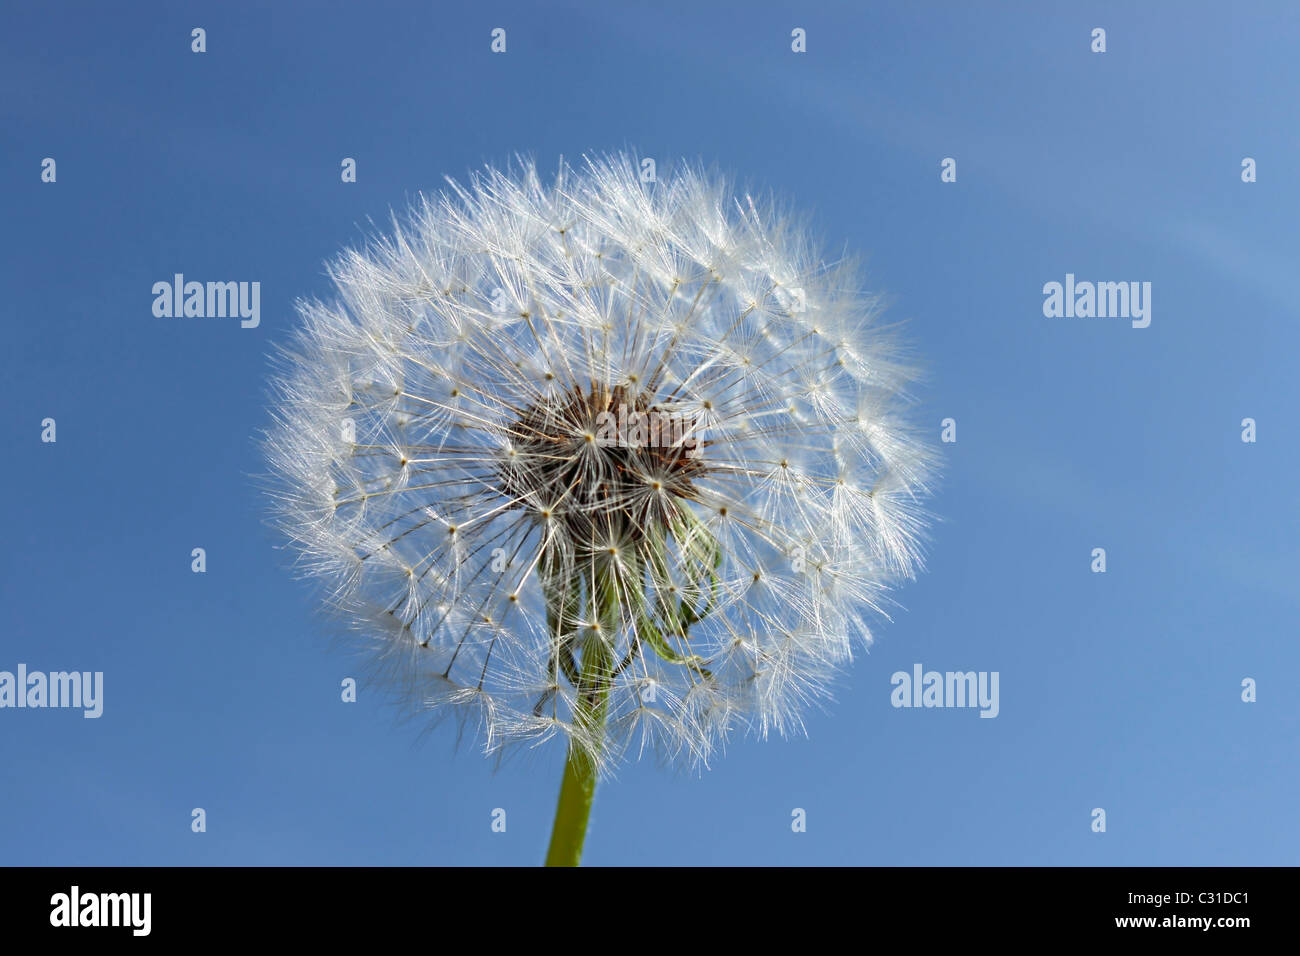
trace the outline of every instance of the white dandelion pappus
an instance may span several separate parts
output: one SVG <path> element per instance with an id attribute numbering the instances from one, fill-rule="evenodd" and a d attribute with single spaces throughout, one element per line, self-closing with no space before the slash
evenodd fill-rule
<path id="1" fill-rule="evenodd" d="M 799 226 L 775 204 L 736 196 L 725 179 L 691 166 L 644 185 L 634 156 L 588 157 L 579 170 L 562 162 L 549 185 L 526 159 L 424 200 L 395 231 L 331 265 L 336 301 L 299 304 L 303 325 L 280 360 L 267 451 L 275 478 L 275 515 L 309 572 L 328 584 L 328 601 L 374 644 L 377 659 L 414 702 L 478 719 L 486 750 L 561 735 L 605 770 L 644 747 L 702 764 L 735 728 L 786 733 L 802 729 L 801 714 L 849 660 L 894 583 L 918 570 L 932 452 L 905 420 L 911 372 L 872 298 L 857 292 L 852 268 L 824 262 Z"/>

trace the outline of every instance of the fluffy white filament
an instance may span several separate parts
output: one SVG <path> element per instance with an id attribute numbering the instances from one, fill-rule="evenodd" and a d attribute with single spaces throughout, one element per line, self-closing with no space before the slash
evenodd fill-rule
<path id="1" fill-rule="evenodd" d="M 267 437 L 277 523 L 292 539 L 307 571 L 327 583 L 329 601 L 373 645 L 375 662 L 408 701 L 475 719 L 487 750 L 559 736 L 587 749 L 604 769 L 647 746 L 691 762 L 706 762 L 733 729 L 797 732 L 805 706 L 821 697 L 883 606 L 889 586 L 918 569 L 932 452 L 904 420 L 910 371 L 849 266 L 825 263 L 802 229 L 774 204 L 735 196 L 729 183 L 702 169 L 684 168 L 643 184 L 635 157 L 611 154 L 568 166 L 544 184 L 531 161 L 484 173 L 418 205 L 393 233 L 333 263 L 334 301 L 299 304 L 303 325 L 284 354 L 274 384 L 274 423 Z M 599 412 L 622 404 L 670 416 L 685 429 L 655 449 L 619 449 L 593 439 Z M 574 680 L 598 640 L 610 662 L 603 727 L 579 718 Z"/>

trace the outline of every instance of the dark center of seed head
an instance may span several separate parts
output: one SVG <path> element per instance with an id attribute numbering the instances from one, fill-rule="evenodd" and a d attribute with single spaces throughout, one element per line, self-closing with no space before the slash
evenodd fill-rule
<path id="1" fill-rule="evenodd" d="M 671 517 L 674 499 L 695 500 L 694 480 L 705 474 L 692 417 L 664 410 L 643 393 L 625 385 L 609 387 L 595 384 L 585 391 L 577 386 L 531 405 L 506 429 L 507 447 L 496 470 L 501 489 L 519 507 L 533 512 L 540 518 L 558 517 L 575 543 L 611 534 L 644 533 L 651 525 L 666 526 Z"/>

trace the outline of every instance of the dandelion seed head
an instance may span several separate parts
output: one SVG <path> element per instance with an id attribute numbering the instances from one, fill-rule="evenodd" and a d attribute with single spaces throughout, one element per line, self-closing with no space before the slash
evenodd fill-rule
<path id="1" fill-rule="evenodd" d="M 893 330 L 879 322 L 879 300 L 860 292 L 850 265 L 825 262 L 801 225 L 776 204 L 737 194 L 725 178 L 689 165 L 642 184 L 635 158 L 617 153 L 565 164 L 545 183 L 530 160 L 483 172 L 419 203 L 390 231 L 331 263 L 332 301 L 300 303 L 301 326 L 283 355 L 273 383 L 273 424 L 266 437 L 276 519 L 331 606 L 352 625 L 404 701 L 464 719 L 488 751 L 561 739 L 585 750 L 603 771 L 650 749 L 666 759 L 705 764 L 735 731 L 797 733 L 887 606 L 890 588 L 920 569 L 934 454 L 907 421 L 911 373 Z M 602 724 L 589 717 L 598 698 Z"/>

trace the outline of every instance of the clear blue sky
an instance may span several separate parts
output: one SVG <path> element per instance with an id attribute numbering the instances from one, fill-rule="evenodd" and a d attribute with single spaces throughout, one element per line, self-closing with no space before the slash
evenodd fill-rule
<path id="1" fill-rule="evenodd" d="M 420 191 L 522 150 L 542 161 L 627 145 L 655 158 L 700 157 L 777 190 L 811 212 L 829 247 L 859 250 L 930 371 L 923 412 L 934 428 L 954 417 L 927 574 L 899 594 L 904 607 L 797 741 L 739 741 L 702 777 L 636 764 L 598 794 L 586 860 L 606 864 L 1293 864 L 1300 860 L 1297 417 L 1300 14 L 1294 4 L 859 4 L 689 3 L 397 4 L 9 3 L 0 14 L 0 274 L 3 278 L 0 669 L 104 671 L 104 713 L 0 709 L 0 862 L 32 864 L 538 863 L 545 848 L 563 754 L 553 749 L 496 768 L 448 730 L 401 723 L 372 695 L 344 705 L 339 682 L 356 671 L 265 525 L 255 484 L 268 352 L 294 324 L 293 300 L 329 291 L 320 264 Z M 920 662 L 928 669 L 1000 672 L 1000 715 L 890 707 L 890 675 Z M 153 317 L 151 286 L 175 274 L 261 283 L 261 324 Z M 1152 323 L 1043 317 L 1043 283 L 1078 278 L 1152 282 Z M 357 158 L 358 183 L 340 183 L 341 158 Z M 491 28 L 507 29 L 507 53 L 489 52 Z M 1107 53 L 1090 52 L 1091 28 L 1107 29 Z M 940 183 L 942 158 L 957 159 L 958 182 Z M 792 28 L 807 29 L 807 54 L 790 52 Z M 207 574 L 190 572 L 192 548 L 207 549 Z M 1092 548 L 1107 549 L 1107 574 L 1090 572 Z M 189 51 L 194 26 L 207 29 L 207 53 Z M 57 444 L 40 442 L 43 418 L 57 419 Z M 1258 442 L 1240 441 L 1242 418 L 1257 419 Z M 57 183 L 40 182 L 42 158 L 57 160 Z M 207 810 L 207 833 L 190 832 L 193 807 Z M 1091 832 L 1092 808 L 1106 808 L 1107 833 Z M 1257 160 L 1258 183 L 1240 181 L 1245 156 Z M 794 807 L 807 810 L 807 833 L 790 832 Z M 1245 677 L 1258 681 L 1258 702 L 1240 700 Z M 489 828 L 496 807 L 508 811 L 504 835 Z"/>

